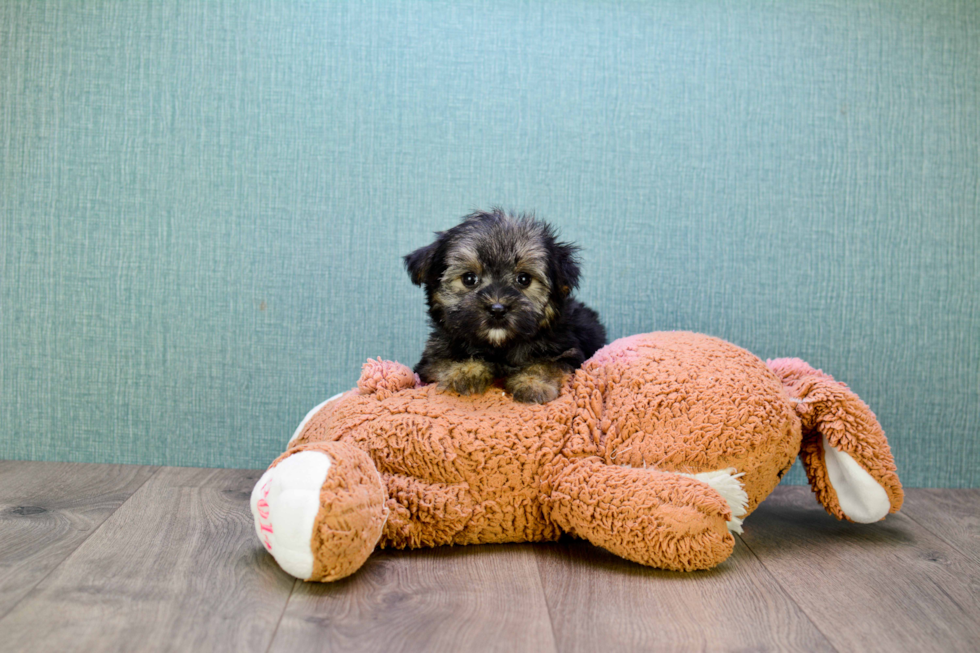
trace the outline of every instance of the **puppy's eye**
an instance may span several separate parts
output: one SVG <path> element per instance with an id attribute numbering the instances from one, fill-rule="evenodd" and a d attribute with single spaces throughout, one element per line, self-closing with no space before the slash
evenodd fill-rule
<path id="1" fill-rule="evenodd" d="M 477 275 L 471 272 L 467 272 L 462 275 L 461 280 L 465 287 L 472 287 L 476 285 L 478 281 Z"/>
<path id="2" fill-rule="evenodd" d="M 519 273 L 516 278 L 516 281 L 518 285 L 525 288 L 529 286 L 532 280 L 532 278 L 529 274 L 525 273 Z"/>

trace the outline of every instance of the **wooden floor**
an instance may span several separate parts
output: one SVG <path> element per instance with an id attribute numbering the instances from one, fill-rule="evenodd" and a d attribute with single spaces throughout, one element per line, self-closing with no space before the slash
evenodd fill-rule
<path id="1" fill-rule="evenodd" d="M 400 651 L 613 651 L 617 650 L 980 651 L 980 490 L 909 490 L 904 511 L 870 527 L 838 522 L 822 512 L 806 487 L 781 487 L 747 520 L 733 556 L 715 571 L 685 574 L 656 571 L 629 563 L 579 541 L 376 553 L 354 577 L 332 584 L 308 584 L 286 576 L 260 546 L 254 534 L 247 498 L 260 470 L 224 470 L 0 461 L 0 651 Z"/>

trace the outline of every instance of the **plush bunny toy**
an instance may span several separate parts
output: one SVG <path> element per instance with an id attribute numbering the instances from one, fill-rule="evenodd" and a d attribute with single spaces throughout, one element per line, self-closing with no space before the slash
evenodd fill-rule
<path id="1" fill-rule="evenodd" d="M 365 364 L 357 388 L 324 402 L 307 415 L 283 453 L 256 483 L 251 500 L 257 535 L 284 570 L 298 578 L 330 582 L 355 572 L 376 547 L 410 548 L 449 545 L 553 540 L 567 532 L 637 563 L 672 570 L 708 569 L 731 555 L 742 521 L 773 490 L 799 454 L 818 501 L 835 517 L 868 524 L 898 510 L 904 498 L 888 443 L 873 413 L 849 388 L 796 358 L 764 362 L 742 349 L 714 337 L 684 332 L 660 332 L 619 339 L 599 351 L 567 379 L 558 398 L 544 405 L 516 403 L 499 388 L 478 396 L 463 396 L 421 383 L 407 366 L 378 359 Z"/>

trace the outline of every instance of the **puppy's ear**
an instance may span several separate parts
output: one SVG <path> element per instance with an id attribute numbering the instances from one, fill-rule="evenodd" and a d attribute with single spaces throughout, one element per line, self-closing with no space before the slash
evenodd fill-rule
<path id="1" fill-rule="evenodd" d="M 578 285 L 579 280 L 578 247 L 568 243 L 556 243 L 554 251 L 553 266 L 553 288 L 560 296 L 565 297 L 571 293 Z"/>
<path id="2" fill-rule="evenodd" d="M 443 232 L 438 232 L 436 241 L 429 245 L 418 249 L 407 255 L 403 258 L 405 265 L 413 284 L 418 285 L 422 285 L 425 281 L 436 260 L 437 255 L 443 239 Z"/>

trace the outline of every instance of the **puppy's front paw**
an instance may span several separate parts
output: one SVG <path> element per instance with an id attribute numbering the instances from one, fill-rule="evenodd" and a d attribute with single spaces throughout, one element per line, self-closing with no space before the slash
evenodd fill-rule
<path id="1" fill-rule="evenodd" d="M 491 368 L 485 362 L 474 359 L 460 362 L 446 362 L 437 372 L 438 382 L 441 387 L 450 389 L 464 395 L 484 393 L 492 383 L 494 378 Z"/>
<path id="2" fill-rule="evenodd" d="M 564 378 L 564 371 L 557 366 L 546 364 L 535 364 L 507 378 L 505 385 L 506 389 L 513 397 L 517 401 L 525 403 L 535 403 L 542 404 L 551 401 L 557 397 Z"/>

